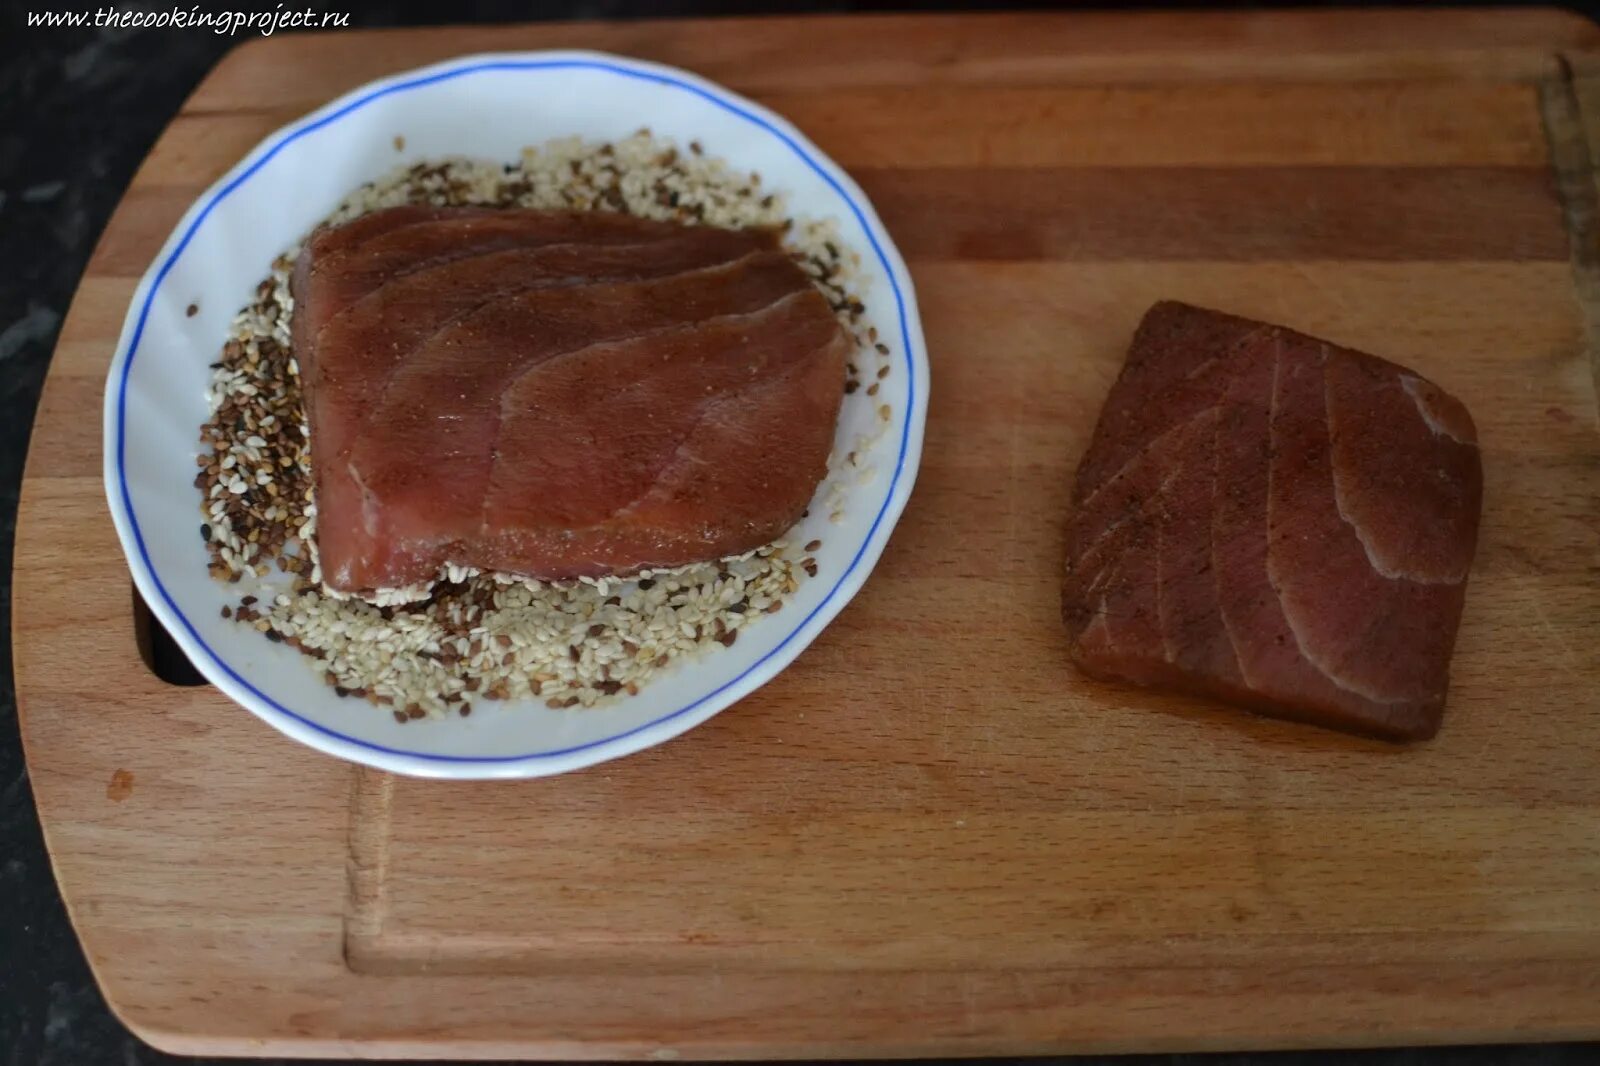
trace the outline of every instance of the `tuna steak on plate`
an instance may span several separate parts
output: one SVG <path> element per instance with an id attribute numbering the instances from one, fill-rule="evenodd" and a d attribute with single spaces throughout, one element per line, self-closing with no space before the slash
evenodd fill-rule
<path id="1" fill-rule="evenodd" d="M 1279 327 L 1167 301 L 1144 316 L 1078 471 L 1067 534 L 1063 611 L 1076 663 L 1091 675 L 1218 697 L 1269 715 L 1397 740 L 1426 739 L 1438 729 L 1479 521 L 1482 485 L 1475 426 L 1461 402 L 1401 366 Z"/>
<path id="2" fill-rule="evenodd" d="M 606 213 L 408 206 L 388 209 L 312 235 L 294 268 L 293 339 L 307 405 L 317 512 L 317 544 L 325 585 L 357 594 L 427 582 L 447 563 L 551 580 L 673 566 L 741 553 L 768 543 L 799 519 L 826 470 L 842 393 L 848 336 L 821 295 L 768 231 L 674 225 Z"/>

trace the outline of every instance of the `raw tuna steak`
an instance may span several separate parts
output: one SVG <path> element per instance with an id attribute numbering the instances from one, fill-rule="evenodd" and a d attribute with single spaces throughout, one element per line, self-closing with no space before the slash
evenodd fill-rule
<path id="1" fill-rule="evenodd" d="M 446 562 L 552 580 L 686 564 L 751 550 L 796 522 L 826 470 L 842 390 L 848 338 L 824 299 L 768 232 L 680 226 L 611 214 L 407 206 L 383 211 L 313 235 L 295 267 L 293 339 L 307 401 L 323 580 L 334 590 L 359 593 L 429 581 Z"/>
<path id="2" fill-rule="evenodd" d="M 1427 739 L 1438 729 L 1480 514 L 1481 468 L 1473 422 L 1463 405 L 1426 380 L 1395 364 L 1278 327 L 1166 301 L 1150 309 L 1140 326 L 1077 474 L 1067 540 L 1063 611 L 1077 664 L 1090 675 L 1215 696 L 1269 715 L 1397 740 Z"/>

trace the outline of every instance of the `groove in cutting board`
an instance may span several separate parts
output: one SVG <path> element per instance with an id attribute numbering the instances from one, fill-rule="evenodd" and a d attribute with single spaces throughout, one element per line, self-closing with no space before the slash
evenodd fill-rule
<path id="1" fill-rule="evenodd" d="M 361 971 L 360 961 L 365 945 L 376 941 L 382 934 L 387 894 L 390 813 L 395 782 L 392 775 L 366 767 L 353 767 L 352 774 L 348 870 L 349 882 L 345 921 L 345 957 L 352 970 Z"/>
<path id="2" fill-rule="evenodd" d="M 1561 74 L 1540 83 L 1541 112 L 1551 149 L 1552 164 L 1566 218 L 1575 284 L 1589 339 L 1589 349 L 1595 382 L 1600 389 L 1600 197 L 1596 191 L 1595 152 L 1600 143 L 1600 76 L 1576 77 L 1570 65 L 1563 63 Z"/>

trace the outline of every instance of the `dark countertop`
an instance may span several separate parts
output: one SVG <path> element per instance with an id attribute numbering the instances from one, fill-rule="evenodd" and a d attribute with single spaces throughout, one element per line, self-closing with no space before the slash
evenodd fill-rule
<path id="1" fill-rule="evenodd" d="M 110 1013 L 93 982 L 54 883 L 32 801 L 18 735 L 10 656 L 10 566 L 16 502 L 32 413 L 60 324 L 88 256 L 135 168 L 189 92 L 234 41 L 209 32 L 23 30 L 27 0 L 0 3 L 0 242 L 5 269 L 0 281 L 0 616 L 0 795 L 0 1066 L 84 1066 L 186 1062 L 154 1051 L 129 1034 Z M 1326 1066 L 1335 1062 L 1365 1066 L 1564 1066 L 1600 1062 L 1600 1044 L 1544 1046 L 1105 1058 L 1071 1060 L 1137 1066 Z M 634 4 L 614 0 L 529 4 L 456 1 L 440 10 L 453 22 L 559 17 L 735 13 L 756 5 L 706 2 Z M 352 25 L 365 27 L 435 21 L 392 4 L 353 12 Z M 791 2 L 763 8 L 840 10 L 907 5 Z"/>

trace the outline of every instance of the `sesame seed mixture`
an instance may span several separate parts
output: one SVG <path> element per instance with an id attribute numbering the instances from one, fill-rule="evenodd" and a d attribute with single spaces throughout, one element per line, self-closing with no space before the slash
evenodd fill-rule
<path id="1" fill-rule="evenodd" d="M 212 371 L 210 419 L 201 427 L 197 477 L 211 576 L 236 587 L 237 599 L 220 614 L 304 654 L 338 696 L 367 700 L 401 721 L 471 714 L 475 701 L 539 698 L 552 708 L 585 707 L 638 691 L 656 672 L 714 645 L 732 646 L 744 628 L 781 609 L 803 580 L 817 576 L 820 539 L 796 549 L 781 539 L 743 556 L 631 576 L 552 583 L 447 566 L 432 584 L 377 592 L 370 600 L 336 596 L 323 587 L 317 559 L 309 431 L 289 330 L 293 306 L 288 284 L 297 247 L 280 256 L 238 317 Z M 891 373 L 890 354 L 849 285 L 860 257 L 843 246 L 831 222 L 797 222 L 786 215 L 782 194 L 763 188 L 759 174 L 739 174 L 692 142 L 685 151 L 642 130 L 621 142 L 597 143 L 568 138 L 525 149 L 516 164 L 453 159 L 407 166 L 354 192 L 326 221 L 336 225 L 371 211 L 406 203 L 617 211 L 655 219 L 728 227 L 775 226 L 858 343 L 847 367 L 844 403 L 871 405 L 875 430 L 836 450 L 816 500 L 832 523 L 841 521 L 851 485 L 868 483 L 876 472 L 861 459 L 889 427 L 893 411 L 877 399 L 879 382 Z"/>

